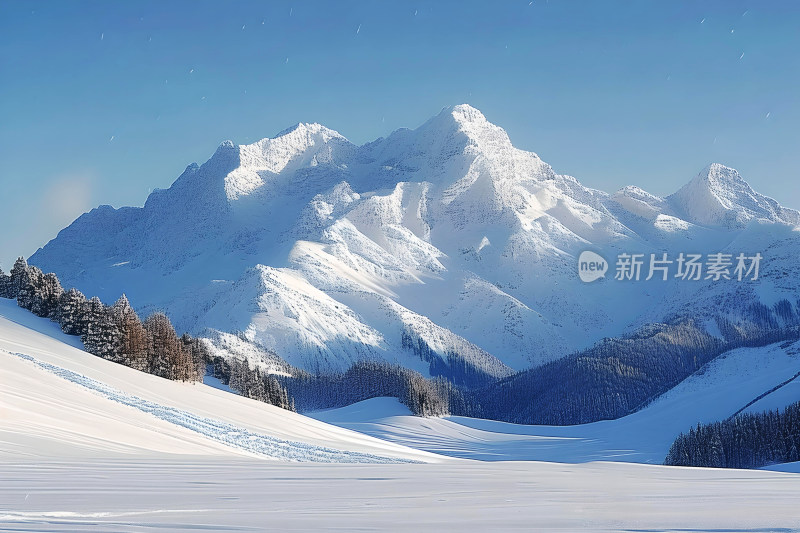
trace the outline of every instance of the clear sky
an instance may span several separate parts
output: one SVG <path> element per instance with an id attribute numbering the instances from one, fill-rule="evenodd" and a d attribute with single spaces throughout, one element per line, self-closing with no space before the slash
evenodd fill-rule
<path id="1" fill-rule="evenodd" d="M 117 2 L 0 0 L 0 189 L 3 223 L 0 235 L 0 264 L 7 272 L 16 255 L 30 255 L 83 212 L 99 204 L 142 205 L 151 189 L 168 187 L 189 163 L 206 161 L 221 141 L 253 142 L 299 122 L 321 122 L 360 144 L 402 127 L 416 127 L 448 105 L 468 103 L 482 110 L 489 120 L 505 128 L 516 146 L 536 152 L 559 172 L 574 175 L 586 185 L 610 191 L 631 183 L 661 196 L 675 191 L 711 161 L 736 167 L 755 189 L 790 207 L 800 208 L 800 187 L 796 159 L 800 141 L 800 1 L 599 1 L 417 2 L 191 1 Z"/>

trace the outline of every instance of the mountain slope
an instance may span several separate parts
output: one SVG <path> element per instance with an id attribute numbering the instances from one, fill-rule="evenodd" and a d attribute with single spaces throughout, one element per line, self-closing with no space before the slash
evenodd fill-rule
<path id="1" fill-rule="evenodd" d="M 458 416 L 433 419 L 415 417 L 393 398 L 375 398 L 346 407 L 311 413 L 316 419 L 418 449 L 455 457 L 488 461 L 507 460 L 564 462 L 615 461 L 662 464 L 675 437 L 700 423 L 708 423 L 728 418 L 763 394 L 768 393 L 759 401 L 747 408 L 748 412 L 782 408 L 796 401 L 800 377 L 773 391 L 778 386 L 795 377 L 800 371 L 800 340 L 757 348 L 740 348 L 725 353 L 638 412 L 613 420 L 567 426 L 522 425 Z"/>
<path id="2" fill-rule="evenodd" d="M 0 410 L 3 422 L 0 432 L 0 457 L 11 458 L 75 457 L 84 458 L 136 456 L 140 457 L 213 456 L 220 458 L 255 458 L 277 460 L 338 462 L 437 461 L 437 457 L 320 423 L 300 415 L 207 386 L 169 381 L 98 358 L 75 347 L 75 338 L 63 335 L 54 324 L 17 307 L 12 300 L 0 299 L 0 359 L 3 369 L 3 386 L 0 390 Z"/>
<path id="3" fill-rule="evenodd" d="M 793 317 L 800 314 L 795 297 L 800 266 L 790 259 L 798 251 L 800 215 L 753 191 L 734 170 L 714 164 L 670 198 L 659 198 L 633 186 L 612 195 L 582 186 L 575 178 L 558 174 L 535 154 L 515 148 L 505 132 L 467 104 L 446 109 L 415 130 L 403 129 L 363 146 L 355 146 L 338 133 L 317 124 L 300 124 L 273 137 L 242 147 L 226 141 L 204 165 L 190 165 L 169 189 L 152 193 L 143 208 L 98 208 L 82 216 L 29 259 L 32 264 L 57 273 L 63 283 L 110 302 L 124 291 L 141 313 L 165 308 L 179 329 L 218 340 L 223 333 L 237 333 L 257 351 L 273 353 L 308 371 L 342 371 L 359 358 L 381 359 L 437 376 L 452 361 L 483 378 L 497 378 L 556 359 L 606 338 L 675 316 L 695 316 L 708 323 L 752 321 L 752 305 L 763 304 L 770 308 L 786 299 Z M 586 286 L 576 276 L 577 256 L 587 248 L 599 252 L 613 264 L 617 254 L 740 253 L 765 255 L 762 278 L 757 282 L 667 281 L 617 282 L 612 277 Z M 410 337 L 436 360 L 427 360 L 402 340 Z"/>

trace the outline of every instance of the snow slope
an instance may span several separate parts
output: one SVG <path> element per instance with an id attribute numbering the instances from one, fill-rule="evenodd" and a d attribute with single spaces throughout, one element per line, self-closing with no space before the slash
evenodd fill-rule
<path id="1" fill-rule="evenodd" d="M 797 502 L 800 497 L 800 475 L 773 472 L 697 469 L 611 463 L 572 465 L 545 463 L 487 463 L 471 462 L 413 465 L 358 465 L 280 464 L 258 461 L 208 459 L 160 460 L 130 458 L 119 460 L 52 462 L 0 462 L 0 529 L 18 531 L 324 531 L 587 531 L 798 532 Z"/>
<path id="2" fill-rule="evenodd" d="M 7 460 L 11 458 L 141 456 L 151 457 L 166 454 L 236 457 L 257 457 L 270 460 L 346 462 L 437 461 L 437 457 L 312 420 L 306 417 L 204 385 L 172 382 L 103 360 L 62 342 L 75 342 L 74 338 L 61 334 L 56 325 L 18 308 L 13 300 L 0 299 L 0 359 L 3 368 L 0 407 L 2 415 L 0 457 Z"/>
<path id="3" fill-rule="evenodd" d="M 640 411 L 616 420 L 573 426 L 529 426 L 460 417 L 429 419 L 415 417 L 394 398 L 377 398 L 342 408 L 311 413 L 314 418 L 415 448 L 455 457 L 483 460 L 535 460 L 576 463 L 603 460 L 662 464 L 675 437 L 697 424 L 722 420 L 745 408 L 750 412 L 781 408 L 800 399 L 800 342 L 775 344 L 762 348 L 740 348 L 723 354 Z M 751 401 L 785 383 L 784 385 L 748 407 Z"/>
<path id="4" fill-rule="evenodd" d="M 448 459 L 385 442 L 204 386 L 169 382 L 102 360 L 77 349 L 75 338 L 62 335 L 55 325 L 16 307 L 13 301 L 0 299 L 0 480 L 0 529 L 18 531 L 139 531 L 278 530 L 282 531 L 357 530 L 406 531 L 410 530 L 543 531 L 565 530 L 604 531 L 797 531 L 798 474 L 758 471 L 733 471 L 612 463 L 571 465 L 535 462 L 482 462 Z M 326 464 L 292 461 L 212 438 L 196 425 L 213 423 L 215 427 L 236 426 L 242 439 L 259 441 L 280 439 L 296 442 L 296 450 L 337 451 L 344 459 L 392 458 L 404 464 Z M 361 406 L 384 408 L 385 400 Z M 777 374 L 780 365 L 767 363 Z"/>
<path id="5" fill-rule="evenodd" d="M 573 177 L 558 174 L 535 154 L 515 148 L 505 131 L 468 104 L 448 108 L 414 130 L 404 129 L 360 147 L 320 124 L 301 124 L 249 146 L 225 141 L 204 165 L 190 165 L 168 190 L 153 191 L 143 208 L 100 207 L 81 216 L 29 259 L 32 264 L 57 273 L 64 284 L 111 303 L 124 291 L 139 312 L 166 309 L 179 329 L 213 338 L 224 353 L 223 333 L 240 333 L 251 345 L 250 353 L 275 354 L 308 371 L 344 370 L 356 359 L 382 359 L 427 373 L 434 367 L 402 342 L 409 337 L 443 360 L 452 355 L 477 371 L 495 377 L 540 364 L 643 325 L 677 315 L 701 316 L 710 323 L 719 314 L 736 321 L 758 301 L 770 306 L 785 298 L 795 312 L 800 267 L 793 259 L 800 250 L 800 214 L 754 191 L 735 170 L 714 163 L 674 195 L 662 199 L 633 186 L 611 194 L 585 187 Z M 616 281 L 611 277 L 585 286 L 576 273 L 578 255 L 589 248 L 613 263 L 618 253 L 745 253 L 765 256 L 759 282 Z"/>

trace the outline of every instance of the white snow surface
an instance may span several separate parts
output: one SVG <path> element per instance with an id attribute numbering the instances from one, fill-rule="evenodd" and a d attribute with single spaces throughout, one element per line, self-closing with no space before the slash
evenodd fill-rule
<path id="1" fill-rule="evenodd" d="M 770 305 L 786 297 L 795 306 L 800 267 L 794 259 L 800 249 L 800 214 L 754 191 L 735 170 L 714 163 L 674 195 L 662 199 L 632 185 L 612 195 L 585 187 L 573 177 L 560 175 L 534 153 L 514 148 L 506 132 L 467 104 L 448 108 L 414 130 L 403 129 L 360 147 L 320 124 L 301 124 L 249 146 L 226 141 L 204 165 L 191 164 L 169 189 L 153 191 L 143 208 L 98 208 L 86 213 L 30 258 L 31 263 L 57 273 L 63 284 L 112 303 L 124 291 L 140 313 L 166 309 L 178 329 L 211 338 L 222 353 L 230 353 L 217 333 L 243 334 L 253 353 L 272 353 L 306 370 L 344 370 L 356 359 L 381 359 L 429 373 L 429 365 L 402 344 L 404 333 L 421 339 L 442 359 L 453 353 L 495 378 L 537 365 L 668 316 L 733 314 L 758 300 Z M 597 251 L 613 264 L 617 253 L 757 253 L 765 256 L 760 282 L 615 282 L 613 278 L 582 285 L 576 273 L 577 256 L 586 249 Z"/>
<path id="2" fill-rule="evenodd" d="M 308 531 L 332 530 L 585 531 L 798 531 L 797 502 L 800 497 L 800 474 L 762 471 L 733 471 L 602 462 L 575 465 L 540 462 L 486 462 L 452 459 L 415 450 L 330 425 L 205 386 L 171 382 L 105 361 L 80 350 L 76 338 L 62 335 L 56 325 L 18 308 L 12 300 L 0 300 L 0 529 L 18 531 L 228 531 L 251 530 Z M 335 454 L 341 459 L 393 458 L 402 464 L 322 464 L 318 462 L 288 462 L 294 457 L 273 453 L 277 440 L 300 451 Z M 407 413 L 395 402 L 378 399 L 338 411 L 338 415 L 373 417 L 379 412 L 401 418 Z M 750 377 L 782 377 L 788 364 L 781 364 L 778 347 Z M 273 449 L 266 454 L 251 445 L 260 442 Z M 707 383 L 700 381 L 691 389 L 700 394 Z M 221 428 L 231 441 L 212 437 Z M 726 365 L 705 375 L 725 375 Z M 455 425 L 467 431 L 471 428 L 461 421 Z M 250 442 L 250 446 L 234 442 L 239 438 Z"/>
<path id="3" fill-rule="evenodd" d="M 61 334 L 56 325 L 18 308 L 12 300 L 0 299 L 0 358 L 3 370 L 3 385 L 0 389 L 0 410 L 2 414 L 0 458 L 83 457 L 112 457 L 122 455 L 211 455 L 229 457 L 256 457 L 269 460 L 335 462 L 437 461 L 441 458 L 319 422 L 297 414 L 205 385 L 173 382 L 100 359 L 75 347 L 75 338 Z"/>
<path id="4" fill-rule="evenodd" d="M 797 503 L 800 493 L 800 475 L 790 473 L 680 468 L 616 463 L 595 463 L 579 465 L 527 462 L 487 463 L 467 461 L 447 464 L 373 465 L 282 464 L 262 461 L 187 457 L 179 460 L 125 459 L 82 461 L 17 461 L 0 463 L 0 529 L 18 531 L 409 531 L 533 531 L 786 532 L 798 532 Z"/>

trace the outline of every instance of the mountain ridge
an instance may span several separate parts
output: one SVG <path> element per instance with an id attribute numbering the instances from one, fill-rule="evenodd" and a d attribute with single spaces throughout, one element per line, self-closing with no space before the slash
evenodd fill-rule
<path id="1" fill-rule="evenodd" d="M 166 309 L 180 328 L 210 337 L 240 331 L 255 347 L 285 356 L 300 367 L 323 371 L 342 370 L 354 361 L 348 354 L 385 360 L 432 375 L 459 361 L 478 373 L 499 376 L 538 365 L 677 312 L 713 316 L 716 311 L 710 304 L 690 305 L 697 294 L 721 294 L 734 289 L 744 294 L 742 301 L 774 303 L 790 293 L 785 283 L 728 287 L 701 282 L 690 289 L 673 281 L 640 285 L 605 281 L 585 287 L 576 277 L 576 256 L 585 249 L 603 250 L 607 258 L 621 252 L 692 251 L 717 252 L 738 242 L 774 243 L 788 257 L 795 246 L 790 229 L 800 224 L 800 214 L 756 192 L 733 170 L 715 163 L 671 196 L 661 198 L 631 186 L 611 194 L 586 187 L 573 177 L 560 175 L 534 153 L 516 149 L 505 132 L 470 105 L 448 107 L 416 129 L 398 129 L 387 137 L 356 147 L 342 135 L 319 124 L 302 123 L 249 146 L 224 141 L 206 163 L 189 165 L 169 189 L 153 191 L 143 208 L 98 209 L 82 216 L 29 259 L 31 263 L 57 273 L 64 283 L 107 299 L 125 291 L 140 311 Z M 226 295 L 252 269 L 270 273 L 241 296 L 243 307 Z M 286 279 L 308 284 L 305 318 L 289 310 L 298 295 Z M 401 341 L 411 335 L 429 353 L 439 362 L 427 361 Z M 332 333 L 319 338 L 314 327 L 332 320 Z M 276 300 L 264 301 L 263 294 L 281 295 Z"/>

